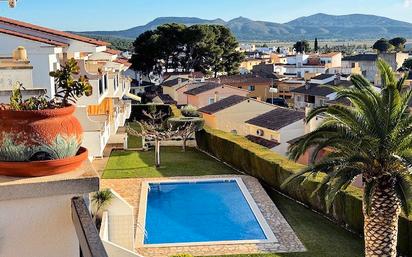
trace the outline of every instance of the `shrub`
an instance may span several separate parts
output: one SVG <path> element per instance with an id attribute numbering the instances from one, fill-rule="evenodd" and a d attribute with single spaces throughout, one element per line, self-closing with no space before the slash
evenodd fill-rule
<path id="1" fill-rule="evenodd" d="M 191 105 L 187 105 L 187 106 L 181 108 L 181 112 L 183 116 L 188 117 L 200 117 L 200 113 L 197 111 L 196 107 L 195 107 Z"/>

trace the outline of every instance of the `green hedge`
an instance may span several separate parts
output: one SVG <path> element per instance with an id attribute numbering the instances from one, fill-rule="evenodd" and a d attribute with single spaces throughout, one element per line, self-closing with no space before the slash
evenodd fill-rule
<path id="1" fill-rule="evenodd" d="M 295 181 L 283 190 L 280 187 L 283 181 L 291 175 L 304 167 L 268 149 L 254 143 L 241 136 L 237 136 L 223 131 L 206 128 L 196 133 L 197 144 L 199 148 L 213 155 L 219 159 L 230 164 L 240 170 L 263 181 L 269 185 L 295 199 L 326 215 L 338 223 L 346 226 L 357 233 L 362 234 L 363 228 L 362 199 L 362 193 L 361 189 L 351 186 L 346 190 L 338 194 L 329 213 L 326 211 L 324 196 L 325 190 L 320 190 L 311 198 L 312 193 L 320 182 L 322 176 L 308 178 L 304 184 L 299 181 Z M 399 236 L 398 245 L 399 251 L 408 256 L 412 256 L 412 218 L 401 217 L 399 223 Z"/>

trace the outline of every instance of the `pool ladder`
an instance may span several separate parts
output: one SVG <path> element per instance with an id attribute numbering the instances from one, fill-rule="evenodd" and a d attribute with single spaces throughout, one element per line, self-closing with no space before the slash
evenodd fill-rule
<path id="1" fill-rule="evenodd" d="M 136 222 L 136 229 L 134 230 L 137 230 L 137 228 L 144 233 L 144 238 L 147 239 L 148 237 L 148 233 L 146 229 L 138 222 Z"/>
<path id="2" fill-rule="evenodd" d="M 150 186 L 149 187 L 149 191 L 155 190 L 159 192 L 161 191 L 161 185 L 159 184 L 154 184 Z"/>

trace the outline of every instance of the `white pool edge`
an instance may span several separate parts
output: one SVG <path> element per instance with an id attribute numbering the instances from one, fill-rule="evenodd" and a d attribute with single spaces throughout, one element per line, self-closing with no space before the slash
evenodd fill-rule
<path id="1" fill-rule="evenodd" d="M 227 178 L 205 178 L 171 179 L 147 180 L 142 182 L 141 191 L 138 214 L 136 234 L 136 246 L 148 248 L 153 247 L 163 247 L 186 246 L 216 245 L 235 244 L 254 244 L 275 243 L 279 242 L 256 203 L 243 181 L 240 177 L 229 177 Z M 197 182 L 212 182 L 215 181 L 236 181 L 241 191 L 266 237 L 264 240 L 242 240 L 220 241 L 197 242 L 179 243 L 146 244 L 144 244 L 144 237 L 147 202 L 149 188 L 149 184 L 158 183 L 174 183 Z"/>

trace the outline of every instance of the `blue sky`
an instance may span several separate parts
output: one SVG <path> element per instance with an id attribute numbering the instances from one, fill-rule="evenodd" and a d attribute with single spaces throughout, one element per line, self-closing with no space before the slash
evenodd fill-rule
<path id="1" fill-rule="evenodd" d="M 6 2 L 0 1 L 0 15 L 62 30 L 109 30 L 124 29 L 139 25 L 143 25 L 157 17 L 164 16 L 185 16 L 205 18 L 209 19 L 220 18 L 227 20 L 241 16 L 257 20 L 269 21 L 282 23 L 301 16 L 305 16 L 321 12 L 331 14 L 344 14 L 359 13 L 380 15 L 412 23 L 412 0 L 287 0 L 163 0 L 66 0 L 62 1 L 54 0 L 18 0 L 16 8 L 12 9 L 8 8 Z"/>

